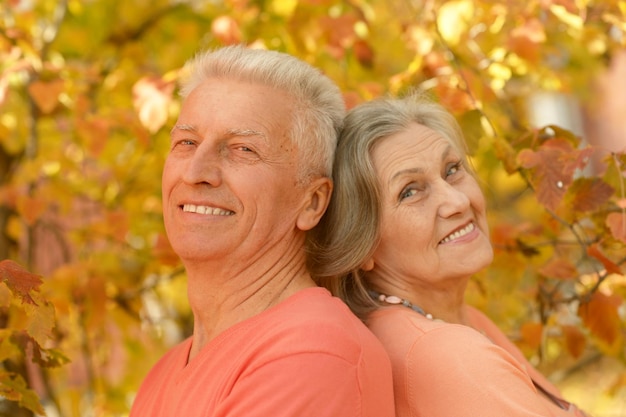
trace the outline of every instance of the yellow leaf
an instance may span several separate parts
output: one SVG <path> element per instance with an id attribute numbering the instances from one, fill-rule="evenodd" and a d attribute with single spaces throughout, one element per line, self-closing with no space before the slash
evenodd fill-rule
<path id="1" fill-rule="evenodd" d="M 55 312 L 54 308 L 51 304 L 40 301 L 38 306 L 26 305 L 25 311 L 26 310 L 28 317 L 27 332 L 41 347 L 45 346 L 52 334 L 52 330 L 55 324 Z"/>
<path id="2" fill-rule="evenodd" d="M 273 12 L 282 17 L 288 18 L 292 16 L 298 4 L 298 0 L 273 0 L 271 4 L 271 8 Z"/>
<path id="3" fill-rule="evenodd" d="M 16 331 L 13 329 L 6 329 L 0 329 L 0 361 L 4 361 L 7 359 L 13 359 L 21 357 L 23 354 L 18 345 L 16 345 L 12 337 Z"/>
<path id="4" fill-rule="evenodd" d="M 39 400 L 37 395 L 33 390 L 29 389 L 26 383 L 21 375 L 5 371 L 0 369 L 0 396 L 1 396 L 13 401 L 17 401 L 21 406 L 30 410 L 39 415 L 45 415 L 45 412 Z"/>
<path id="5" fill-rule="evenodd" d="M 466 0 L 458 0 L 445 3 L 439 9 L 437 17 L 437 24 L 439 32 L 445 41 L 451 45 L 458 44 L 463 33 L 467 31 L 470 20 L 474 14 L 474 6 L 472 1 Z"/>
<path id="6" fill-rule="evenodd" d="M 13 298 L 12 293 L 5 283 L 4 282 L 0 282 L 0 307 L 5 307 L 3 308 L 9 307 L 10 304 L 12 299 Z"/>
<path id="7" fill-rule="evenodd" d="M 552 4 L 550 7 L 550 11 L 561 21 L 571 27 L 580 31 L 583 27 L 583 21 L 582 17 L 568 12 L 566 8 L 562 5 Z"/>

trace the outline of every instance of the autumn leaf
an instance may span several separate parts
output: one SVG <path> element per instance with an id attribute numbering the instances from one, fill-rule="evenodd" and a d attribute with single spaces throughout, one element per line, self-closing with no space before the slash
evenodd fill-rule
<path id="1" fill-rule="evenodd" d="M 211 25 L 211 33 L 225 45 L 230 45 L 240 43 L 242 39 L 242 34 L 237 21 L 230 16 L 223 15 L 215 18 Z"/>
<path id="2" fill-rule="evenodd" d="M 609 274 L 613 273 L 618 274 L 622 274 L 619 266 L 613 262 L 602 253 L 597 243 L 594 243 L 587 248 L 587 254 L 595 258 L 601 262 L 606 270 Z"/>
<path id="3" fill-rule="evenodd" d="M 616 340 L 620 332 L 620 321 L 618 309 L 622 301 L 621 298 L 615 295 L 606 295 L 600 292 L 594 293 L 589 301 L 581 304 L 578 309 L 578 314 L 587 328 L 596 336 L 611 346 Z"/>
<path id="4" fill-rule="evenodd" d="M 562 258 L 553 258 L 544 265 L 539 268 L 538 272 L 542 275 L 546 277 L 559 279 L 564 280 L 569 280 L 575 278 L 577 274 L 577 269 L 571 262 L 566 259 Z"/>
<path id="5" fill-rule="evenodd" d="M 37 220 L 39 220 L 42 215 L 48 207 L 48 201 L 41 198 L 26 195 L 22 195 L 18 197 L 17 204 L 17 208 L 20 213 L 28 226 L 34 225 Z"/>
<path id="6" fill-rule="evenodd" d="M 592 151 L 589 147 L 582 150 L 575 149 L 570 142 L 563 138 L 554 138 L 548 140 L 541 145 L 538 150 L 524 149 L 518 155 L 518 161 L 522 167 L 530 170 L 532 174 L 530 180 L 536 190 L 538 201 L 553 211 L 560 203 L 568 188 L 572 183 L 575 170 L 583 167 Z"/>
<path id="7" fill-rule="evenodd" d="M 608 214 L 606 220 L 606 224 L 609 228 L 613 237 L 625 243 L 626 243 L 626 213 L 622 211 L 623 212 L 613 212 Z"/>
<path id="8" fill-rule="evenodd" d="M 515 149 L 511 146 L 510 142 L 500 137 L 496 137 L 494 141 L 494 148 L 497 156 L 502 162 L 507 173 L 510 174 L 514 173 L 517 169 L 518 165 L 516 161 L 516 154 Z"/>
<path id="9" fill-rule="evenodd" d="M 38 306 L 26 305 L 26 310 L 28 317 L 28 322 L 26 330 L 29 335 L 37 342 L 39 346 L 45 346 L 52 334 L 52 331 L 55 325 L 55 310 L 52 304 L 40 302 Z"/>
<path id="10" fill-rule="evenodd" d="M 30 293 L 32 291 L 38 291 L 42 281 L 41 277 L 28 271 L 15 262 L 10 260 L 0 261 L 0 279 L 7 285 L 14 295 L 18 296 L 24 303 L 28 303 L 33 305 L 37 305 Z"/>
<path id="11" fill-rule="evenodd" d="M 443 39 L 452 46 L 458 44 L 461 38 L 466 31 L 470 20 L 474 14 L 474 2 L 467 0 L 455 0 L 443 3 L 439 10 L 437 17 L 437 27 Z"/>
<path id="12" fill-rule="evenodd" d="M 59 101 L 59 95 L 64 91 L 64 82 L 61 80 L 56 80 L 48 82 L 38 80 L 31 83 L 28 87 L 28 91 L 35 103 L 42 113 L 47 114 L 51 113 L 56 107 Z"/>
<path id="13" fill-rule="evenodd" d="M 540 56 L 540 45 L 546 40 L 546 36 L 543 24 L 538 19 L 534 18 L 528 20 L 522 25 L 515 28 L 510 32 L 510 36 L 508 40 L 508 45 L 511 51 L 523 58 L 531 62 L 536 62 Z"/>
<path id="14" fill-rule="evenodd" d="M 169 106 L 172 100 L 172 96 L 175 86 L 174 81 L 166 81 L 162 78 L 154 76 L 146 76 L 137 81 L 133 87 L 133 105 L 143 126 L 153 133 L 157 132 L 167 122 L 169 113 Z"/>
<path id="15" fill-rule="evenodd" d="M 586 344 L 586 340 L 585 336 L 577 327 L 569 325 L 560 326 L 565 339 L 565 344 L 568 351 L 574 358 L 579 358 L 582 354 L 585 348 Z"/>
<path id="16" fill-rule="evenodd" d="M 534 350 L 538 349 L 541 344 L 542 340 L 543 330 L 543 325 L 538 322 L 527 322 L 522 325 L 520 330 L 522 338 L 529 347 Z"/>
<path id="17" fill-rule="evenodd" d="M 180 259 L 176 253 L 173 250 L 167 238 L 163 233 L 159 233 L 156 240 L 155 244 L 153 248 L 153 252 L 156 259 L 160 262 L 165 265 L 176 265 L 180 263 Z"/>
<path id="18" fill-rule="evenodd" d="M 94 157 L 99 157 L 106 145 L 108 137 L 110 133 L 110 121 L 101 117 L 91 117 L 84 119 L 82 118 L 76 121 L 76 126 L 77 132 L 84 141 L 85 141 L 86 147 Z"/>
<path id="19" fill-rule="evenodd" d="M 359 63 L 365 67 L 371 67 L 373 63 L 374 59 L 374 51 L 366 41 L 358 40 L 354 43 L 353 47 L 355 55 L 358 59 Z"/>
<path id="20" fill-rule="evenodd" d="M 579 212 L 587 212 L 596 210 L 608 201 L 615 191 L 611 186 L 599 178 L 578 178 L 572 185 L 569 190 L 569 193 L 573 195 L 572 200 L 572 207 Z"/>
<path id="21" fill-rule="evenodd" d="M 21 375 L 10 372 L 4 370 L 0 370 L 0 396 L 1 396 L 9 400 L 18 402 L 21 406 L 30 410 L 37 415 L 46 415 L 45 411 L 42 406 L 35 392 L 28 387 Z"/>

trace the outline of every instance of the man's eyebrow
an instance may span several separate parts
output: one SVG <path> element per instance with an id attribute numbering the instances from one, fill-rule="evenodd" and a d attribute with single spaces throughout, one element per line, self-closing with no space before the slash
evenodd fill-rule
<path id="1" fill-rule="evenodd" d="M 231 129 L 225 132 L 225 136 L 230 137 L 245 136 L 259 136 L 265 139 L 268 138 L 264 132 L 251 129 Z M 171 130 L 170 134 L 174 133 L 174 131 L 179 130 L 195 133 L 199 132 L 195 126 L 187 124 L 178 124 L 173 126 Z"/>
<path id="2" fill-rule="evenodd" d="M 251 129 L 231 129 L 226 132 L 226 136 L 232 137 L 241 136 L 259 136 L 264 139 L 268 138 L 264 132 Z"/>
<path id="3" fill-rule="evenodd" d="M 195 126 L 187 124 L 177 124 L 171 129 L 170 134 L 174 133 L 174 131 L 179 130 L 193 132 L 197 132 L 197 130 Z"/>

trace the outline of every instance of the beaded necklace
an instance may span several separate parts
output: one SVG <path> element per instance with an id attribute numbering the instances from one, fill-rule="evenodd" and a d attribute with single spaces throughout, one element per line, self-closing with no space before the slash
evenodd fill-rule
<path id="1" fill-rule="evenodd" d="M 371 297 L 376 300 L 390 304 L 395 305 L 402 305 L 409 308 L 425 317 L 430 320 L 434 319 L 430 313 L 426 313 L 422 308 L 418 306 L 413 304 L 409 301 L 396 296 L 388 296 L 377 292 L 373 290 L 369 291 Z"/>

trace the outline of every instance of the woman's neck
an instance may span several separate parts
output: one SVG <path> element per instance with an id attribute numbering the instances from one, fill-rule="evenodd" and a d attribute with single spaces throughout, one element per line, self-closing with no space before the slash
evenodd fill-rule
<path id="1" fill-rule="evenodd" d="M 386 296 L 385 299 L 376 294 L 374 297 L 386 304 L 400 304 L 426 316 L 426 317 L 447 322 L 468 325 L 468 318 L 466 317 L 464 297 L 466 282 L 444 287 L 436 287 L 432 285 L 426 286 L 416 286 L 409 288 L 401 288 L 385 285 L 378 287 L 374 286 L 376 293 Z M 402 301 L 398 303 L 398 299 Z"/>

